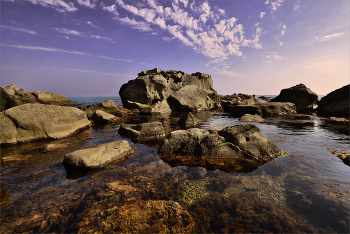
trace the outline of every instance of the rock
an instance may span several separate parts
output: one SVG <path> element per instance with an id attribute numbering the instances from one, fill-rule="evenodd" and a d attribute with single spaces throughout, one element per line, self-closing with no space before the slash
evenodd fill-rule
<path id="1" fill-rule="evenodd" d="M 199 124 L 199 120 L 195 118 L 193 114 L 190 112 L 184 114 L 177 120 L 177 124 L 181 126 L 186 128 L 198 126 Z"/>
<path id="2" fill-rule="evenodd" d="M 19 89 L 13 84 L 10 85 L 5 88 L 1 87 L 0 86 L 1 102 L 0 110 L 1 112 L 7 109 L 17 106 L 28 103 L 39 103 L 44 104 L 45 102 L 39 99 L 35 96 L 29 92 L 23 89 Z"/>
<path id="3" fill-rule="evenodd" d="M 63 144 L 47 144 L 47 145 L 43 147 L 38 149 L 38 151 L 43 152 L 51 151 L 67 147 L 69 145 Z"/>
<path id="4" fill-rule="evenodd" d="M 103 144 L 96 146 L 98 147 L 84 149 L 80 150 L 74 151 L 65 155 L 63 162 L 67 164 L 75 167 L 79 167 L 89 169 L 97 169 L 102 168 L 109 163 L 115 160 L 123 157 L 130 153 L 132 150 L 128 142 L 124 140 L 117 141 Z"/>
<path id="5" fill-rule="evenodd" d="M 328 94 L 324 97 L 318 102 L 317 114 L 323 116 L 327 116 L 327 117 L 331 116 L 336 117 L 345 117 L 349 118 L 350 113 L 349 104 L 350 106 L 349 97 L 349 93 L 350 85 L 346 85 Z"/>
<path id="6" fill-rule="evenodd" d="M 190 75 L 180 71 L 176 71 L 172 70 L 164 71 L 158 68 L 146 71 L 142 71 L 136 79 L 131 80 L 120 88 L 119 94 L 122 100 L 124 107 L 130 109 L 133 107 L 127 102 L 129 101 L 152 106 L 157 103 L 167 100 L 170 95 L 188 85 L 194 85 L 205 91 L 209 96 L 217 92 L 213 88 L 213 82 L 211 76 L 207 74 L 197 72 Z M 167 111 L 171 111 L 170 107 Z"/>
<path id="7" fill-rule="evenodd" d="M 67 98 L 55 93 L 36 91 L 31 93 L 39 99 L 47 103 L 55 105 L 73 105 L 78 104 L 72 101 Z"/>
<path id="8" fill-rule="evenodd" d="M 165 136 L 164 128 L 160 122 L 150 122 L 152 123 L 132 124 L 121 124 L 119 131 L 120 134 L 125 136 L 134 140 L 148 140 L 161 138 Z"/>
<path id="9" fill-rule="evenodd" d="M 76 108 L 72 107 L 38 104 L 24 104 L 6 110 L 0 114 L 1 124 L 1 139 L 0 144 L 7 143 L 14 143 L 28 141 L 36 139 L 54 139 L 67 136 L 81 129 L 90 125 L 90 122 L 84 112 Z"/>
<path id="10" fill-rule="evenodd" d="M 151 106 L 147 104 L 142 104 L 137 102 L 133 102 L 128 100 L 126 100 L 127 105 L 129 109 L 141 109 L 150 108 Z"/>
<path id="11" fill-rule="evenodd" d="M 256 114 L 254 115 L 248 114 L 246 114 L 242 116 L 239 120 L 239 121 L 244 122 L 260 122 L 265 120 L 260 116 Z"/>
<path id="12" fill-rule="evenodd" d="M 97 103 L 89 105 L 85 105 L 78 107 L 78 108 L 82 110 L 86 113 L 89 118 L 93 115 L 94 111 L 99 110 L 101 110 L 110 114 L 115 115 L 122 115 L 130 113 L 131 111 L 124 108 L 116 104 L 114 101 L 110 100 L 107 100 L 101 103 Z"/>
<path id="13" fill-rule="evenodd" d="M 295 104 L 286 102 L 282 103 L 278 102 L 266 102 L 266 103 L 250 105 L 234 105 L 226 106 L 226 107 L 225 111 L 230 113 L 231 115 L 236 116 L 241 116 L 245 114 L 256 114 L 262 116 L 274 116 L 279 115 L 283 113 L 295 113 L 296 111 Z"/>
<path id="14" fill-rule="evenodd" d="M 258 98 L 262 100 L 267 101 L 267 102 L 273 99 L 273 97 L 259 96 Z"/>
<path id="15" fill-rule="evenodd" d="M 120 118 L 103 111 L 99 110 L 95 110 L 97 111 L 94 111 L 90 119 L 95 122 L 98 123 L 109 123 L 115 121 L 120 120 Z"/>
<path id="16" fill-rule="evenodd" d="M 210 95 L 209 94 L 210 98 L 215 102 L 213 103 L 220 104 L 224 97 L 223 95 L 220 95 L 216 93 L 214 93 Z"/>
<path id="17" fill-rule="evenodd" d="M 208 108 L 206 107 L 211 107 L 214 105 L 214 101 L 208 96 L 207 92 L 195 85 L 188 85 L 175 92 L 168 98 L 169 102 L 170 102 L 175 106 L 176 110 L 183 111 L 196 111 L 199 109 Z"/>
<path id="18" fill-rule="evenodd" d="M 295 104 L 296 105 L 296 109 L 298 113 L 307 113 L 314 110 L 318 101 L 318 96 L 317 94 L 313 92 L 303 84 L 297 84 L 299 85 L 293 86 L 293 87 L 281 90 L 280 94 L 276 97 L 273 99 L 269 101 L 272 102 L 290 102 Z"/>
<path id="19" fill-rule="evenodd" d="M 279 155 L 282 151 L 265 137 L 258 127 L 252 124 L 242 124 L 240 125 L 225 127 L 221 126 L 208 129 L 204 131 L 200 129 L 196 128 L 185 130 L 180 130 L 174 131 L 167 135 L 163 143 L 158 150 L 160 154 L 170 155 L 171 154 L 185 156 L 195 156 L 201 158 L 252 158 L 260 160 L 269 160 Z"/>
<path id="20" fill-rule="evenodd" d="M 344 154 L 346 153 L 342 154 L 341 153 L 337 154 L 337 157 L 341 159 L 343 162 L 345 164 L 349 166 L 350 166 L 350 154 Z"/>

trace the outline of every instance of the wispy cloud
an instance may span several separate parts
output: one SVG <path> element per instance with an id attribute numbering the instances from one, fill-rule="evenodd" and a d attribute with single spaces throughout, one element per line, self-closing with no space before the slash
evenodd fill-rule
<path id="1" fill-rule="evenodd" d="M 282 28 L 281 35 L 284 35 L 285 34 L 286 26 L 287 25 L 283 25 Z"/>
<path id="2" fill-rule="evenodd" d="M 56 52 L 60 52 L 74 54 L 86 56 L 92 56 L 94 57 L 107 59 L 111 60 L 127 62 L 134 62 L 133 60 L 125 59 L 118 59 L 110 57 L 104 56 L 95 55 L 83 52 L 76 51 L 72 51 L 56 48 L 45 47 L 31 46 L 18 45 L 6 44 L 1 44 L 1 46 L 5 46 L 17 48 L 22 49 L 38 50 L 43 51 Z"/>
<path id="3" fill-rule="evenodd" d="M 112 41 L 112 39 L 108 37 L 103 37 L 96 35 L 91 35 L 91 38 L 102 39 L 110 41 Z"/>
<path id="4" fill-rule="evenodd" d="M 345 34 L 343 33 L 335 33 L 335 34 L 319 36 L 314 37 L 314 39 L 316 39 L 318 41 L 327 41 L 337 37 L 339 37 Z"/>
<path id="5" fill-rule="evenodd" d="M 267 12 L 261 12 L 260 15 L 261 20 L 263 17 L 266 13 Z"/>
<path id="6" fill-rule="evenodd" d="M 96 6 L 97 5 L 91 2 L 93 1 L 87 0 L 77 0 L 77 2 L 81 5 L 91 8 L 95 8 Z"/>
<path id="7" fill-rule="evenodd" d="M 95 25 L 90 21 L 87 21 L 86 23 L 91 26 L 97 28 L 99 27 Z"/>
<path id="8" fill-rule="evenodd" d="M 62 28 L 52 28 L 59 32 L 65 34 L 67 34 L 77 36 L 83 36 L 83 33 L 81 32 L 79 32 L 75 30 L 66 29 Z"/>
<path id="9" fill-rule="evenodd" d="M 150 25 L 146 22 L 141 21 L 137 21 L 134 19 L 130 19 L 127 17 L 123 18 L 117 17 L 114 18 L 116 19 L 123 23 L 127 25 L 129 25 L 134 28 L 143 31 L 151 31 Z"/>
<path id="10" fill-rule="evenodd" d="M 39 4 L 42 6 L 47 7 L 51 7 L 62 13 L 69 12 L 73 12 L 79 9 L 74 6 L 73 2 L 68 2 L 61 0 L 27 0 L 30 2 L 34 4 Z"/>
<path id="11" fill-rule="evenodd" d="M 264 56 L 266 57 L 264 58 L 269 60 L 264 63 L 269 62 L 273 62 L 270 60 L 275 60 L 279 61 L 283 60 L 283 57 L 282 57 L 276 54 L 278 53 L 274 52 L 272 54 L 270 53 L 271 54 Z"/>
<path id="12" fill-rule="evenodd" d="M 35 31 L 22 28 L 13 27 L 11 26 L 7 26 L 1 25 L 1 28 L 10 29 L 14 31 L 27 32 L 25 33 L 33 34 L 37 34 Z"/>

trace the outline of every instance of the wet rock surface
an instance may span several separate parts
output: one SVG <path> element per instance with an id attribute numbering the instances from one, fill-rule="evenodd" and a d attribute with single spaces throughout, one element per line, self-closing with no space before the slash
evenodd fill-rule
<path id="1" fill-rule="evenodd" d="M 248 114 L 246 114 L 242 116 L 239 120 L 239 121 L 244 122 L 260 122 L 265 120 L 260 116 L 256 114 L 254 115 Z"/>
<path id="2" fill-rule="evenodd" d="M 132 150 L 128 142 L 121 140 L 122 141 L 117 141 L 99 145 L 96 147 L 85 149 L 78 150 L 67 154 L 64 158 L 63 162 L 69 165 L 82 168 L 91 169 L 97 169 L 102 168 L 109 163 L 115 160 L 123 157 L 132 152 Z"/>
<path id="3" fill-rule="evenodd" d="M 103 111 L 99 110 L 95 110 L 90 118 L 93 122 L 102 124 L 109 123 L 115 121 L 120 120 L 120 118 Z"/>
<path id="4" fill-rule="evenodd" d="M 341 117 L 345 117 L 349 118 L 350 112 L 350 110 L 349 105 L 350 107 L 349 95 L 350 85 L 346 85 L 328 94 L 319 101 L 317 111 L 318 115 L 325 116 Z"/>
<path id="5" fill-rule="evenodd" d="M 244 115 L 245 114 L 250 114 L 254 115 L 256 114 L 265 117 L 271 116 L 275 116 L 279 115 L 283 113 L 295 113 L 296 111 L 295 104 L 286 102 L 267 102 L 265 103 L 249 105 L 232 105 L 226 106 L 226 107 L 225 111 L 230 113 L 231 115 L 239 117 Z"/>
<path id="6" fill-rule="evenodd" d="M 97 103 L 88 105 L 79 106 L 78 108 L 86 113 L 89 118 L 93 115 L 94 111 L 99 110 L 106 112 L 113 115 L 124 115 L 130 113 L 131 111 L 124 108 L 115 103 L 115 102 L 111 100 L 107 100 L 101 103 Z"/>
<path id="7" fill-rule="evenodd" d="M 184 128 L 195 127 L 199 125 L 199 120 L 195 118 L 193 114 L 190 112 L 184 114 L 177 120 L 177 124 L 182 127 Z"/>
<path id="8" fill-rule="evenodd" d="M 164 129 L 162 123 L 158 122 L 149 122 L 151 123 L 133 124 L 123 124 L 120 126 L 119 133 L 131 139 L 136 140 L 143 140 L 160 139 L 164 137 L 165 135 Z"/>
<path id="9" fill-rule="evenodd" d="M 69 107 L 39 104 L 23 104 L 6 110 L 0 114 L 1 122 L 1 131 L 2 131 L 0 144 L 9 143 L 14 143 L 28 141 L 36 139 L 52 139 L 64 137 L 90 125 L 90 122 L 83 111 L 73 107 Z"/>
<path id="10" fill-rule="evenodd" d="M 40 91 L 39 91 L 32 92 L 32 94 L 39 99 L 49 104 L 56 105 L 75 105 L 76 103 L 72 101 L 67 98 L 55 93 L 45 92 Z"/>
<path id="11" fill-rule="evenodd" d="M 299 113 L 307 113 L 314 110 L 318 101 L 318 96 L 317 94 L 313 92 L 303 84 L 298 84 L 298 85 L 285 89 L 281 90 L 280 94 L 276 97 L 273 99 L 269 101 L 272 102 L 287 102 L 294 103 L 296 106 L 296 111 Z"/>

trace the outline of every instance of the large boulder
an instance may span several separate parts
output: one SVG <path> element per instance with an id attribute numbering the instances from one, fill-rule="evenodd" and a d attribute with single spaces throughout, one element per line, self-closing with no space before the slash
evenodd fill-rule
<path id="1" fill-rule="evenodd" d="M 198 126 L 199 124 L 199 120 L 190 112 L 186 113 L 185 113 L 177 120 L 177 124 L 182 127 L 186 128 Z"/>
<path id="2" fill-rule="evenodd" d="M 31 93 L 39 99 L 47 103 L 55 105 L 75 105 L 76 103 L 67 98 L 55 93 L 36 91 Z"/>
<path id="3" fill-rule="evenodd" d="M 14 143 L 28 141 L 36 139 L 54 139 L 67 136 L 82 128 L 89 126 L 90 122 L 84 112 L 76 108 L 72 107 L 38 104 L 24 104 L 19 106 L 8 109 L 0 113 L 1 127 L 1 131 L 0 144 L 7 143 Z"/>
<path id="4" fill-rule="evenodd" d="M 131 80 L 120 88 L 119 94 L 122 100 L 124 107 L 130 109 L 133 107 L 127 102 L 129 101 L 152 106 L 167 99 L 170 95 L 188 85 L 194 85 L 205 91 L 207 95 L 211 95 L 217 92 L 213 88 L 213 82 L 211 76 L 207 74 L 197 72 L 190 75 L 180 71 L 176 71 L 172 70 L 164 71 L 158 68 L 140 72 L 135 80 Z M 171 111 L 170 106 L 166 111 Z M 162 109 L 164 112 L 164 104 Z"/>
<path id="5" fill-rule="evenodd" d="M 296 109 L 298 113 L 308 113 L 309 111 L 313 111 L 318 101 L 318 96 L 317 94 L 313 92 L 303 84 L 299 84 L 295 86 L 293 86 L 293 87 L 281 90 L 280 94 L 276 97 L 273 99 L 269 101 L 272 102 L 290 102 L 295 104 L 296 105 Z"/>
<path id="6" fill-rule="evenodd" d="M 95 110 L 97 111 L 94 111 L 90 119 L 94 122 L 97 123 L 103 124 L 113 122 L 119 120 L 120 120 L 120 118 L 103 111 L 99 110 Z"/>
<path id="7" fill-rule="evenodd" d="M 69 165 L 89 169 L 97 169 L 102 168 L 109 163 L 113 161 L 121 158 L 130 153 L 132 150 L 128 142 L 124 140 L 117 141 L 103 144 L 96 146 L 98 147 L 84 149 L 80 150 L 74 151 L 65 155 L 63 162 Z"/>
<path id="8" fill-rule="evenodd" d="M 131 111 L 120 106 L 113 101 L 111 100 L 107 100 L 101 103 L 98 103 L 87 105 L 80 106 L 78 107 L 79 109 L 84 111 L 87 115 L 90 118 L 96 110 L 100 110 L 108 113 L 114 115 L 124 115 L 130 113 Z"/>
<path id="9" fill-rule="evenodd" d="M 10 108 L 24 104 L 29 103 L 39 103 L 44 104 L 45 102 L 39 99 L 31 93 L 23 89 L 21 89 L 17 88 L 14 84 L 12 84 L 4 88 L 0 87 L 1 102 L 0 100 L 0 111 L 3 111 Z"/>
<path id="10" fill-rule="evenodd" d="M 278 147 L 268 140 L 258 127 L 252 124 L 239 124 L 241 125 L 229 126 L 230 127 L 217 126 L 204 130 L 194 128 L 186 130 L 180 130 L 174 131 L 167 135 L 163 143 L 158 150 L 160 154 L 170 155 L 171 154 L 185 156 L 193 156 L 201 158 L 252 158 L 260 160 L 268 160 L 276 157 L 281 154 L 281 150 Z"/>
<path id="11" fill-rule="evenodd" d="M 350 111 L 349 107 L 350 103 L 349 94 L 350 85 L 346 85 L 328 94 L 324 97 L 318 102 L 317 114 L 320 115 L 327 116 L 344 117 L 348 117 L 349 119 Z"/>
<path id="12" fill-rule="evenodd" d="M 154 139 L 163 138 L 165 135 L 164 129 L 161 122 L 151 122 L 150 123 L 134 124 L 121 124 L 119 131 L 120 134 L 134 140 L 150 140 Z"/>
<path id="13" fill-rule="evenodd" d="M 284 113 L 295 113 L 296 109 L 295 104 L 286 102 L 267 102 L 265 103 L 249 105 L 229 105 L 225 107 L 225 111 L 230 113 L 231 115 L 239 117 L 243 116 L 245 114 L 250 114 L 254 115 L 256 114 L 262 116 L 275 116 Z"/>
<path id="14" fill-rule="evenodd" d="M 207 92 L 195 85 L 188 85 L 175 92 L 168 98 L 169 102 L 170 102 L 175 106 L 176 110 L 183 111 L 196 111 L 199 109 L 208 108 L 206 107 L 211 107 L 214 105 L 214 101 L 208 96 Z"/>

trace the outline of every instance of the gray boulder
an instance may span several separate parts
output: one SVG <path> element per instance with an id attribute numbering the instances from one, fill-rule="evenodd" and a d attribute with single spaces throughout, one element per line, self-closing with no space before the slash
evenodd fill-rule
<path id="1" fill-rule="evenodd" d="M 10 108 L 24 104 L 29 103 L 39 103 L 44 104 L 45 102 L 39 99 L 35 96 L 26 90 L 17 88 L 14 84 L 12 84 L 4 88 L 0 87 L 1 102 L 0 100 L 0 111 L 3 111 Z"/>
<path id="2" fill-rule="evenodd" d="M 88 105 L 79 106 L 78 108 L 86 113 L 89 118 L 93 115 L 94 111 L 99 110 L 106 112 L 113 115 L 124 115 L 130 113 L 131 111 L 120 106 L 113 101 L 111 100 L 107 100 L 101 103 L 97 103 Z"/>
<path id="3" fill-rule="evenodd" d="M 90 119 L 94 122 L 97 123 L 108 123 L 116 121 L 120 119 L 120 118 L 103 111 L 99 110 L 95 110 L 97 111 L 94 111 Z"/>
<path id="4" fill-rule="evenodd" d="M 242 116 L 239 120 L 239 121 L 244 122 L 260 122 L 265 120 L 260 116 L 256 114 L 254 115 L 248 114 L 246 114 Z"/>
<path id="5" fill-rule="evenodd" d="M 149 140 L 161 138 L 165 136 L 164 128 L 160 122 L 150 122 L 152 123 L 132 124 L 121 124 L 119 131 L 120 134 L 134 140 Z"/>
<path id="6" fill-rule="evenodd" d="M 63 162 L 69 165 L 89 169 L 97 169 L 102 168 L 109 163 L 113 161 L 121 158 L 130 153 L 132 150 L 128 142 L 124 140 L 117 141 L 103 144 L 93 148 L 90 148 L 74 151 L 65 155 Z"/>
<path id="7" fill-rule="evenodd" d="M 67 98 L 55 93 L 36 91 L 31 93 L 39 99 L 49 104 L 56 105 L 75 105 L 76 103 Z"/>
<path id="8" fill-rule="evenodd" d="M 344 117 L 345 117 L 349 118 L 350 112 L 349 105 L 350 107 L 350 102 L 349 95 L 350 85 L 346 85 L 328 94 L 324 97 L 318 102 L 317 114 L 323 116 Z"/>
<path id="9" fill-rule="evenodd" d="M 199 109 L 208 108 L 206 107 L 211 107 L 214 105 L 214 101 L 209 97 L 207 92 L 195 85 L 187 85 L 169 96 L 168 100 L 175 106 L 176 110 L 183 111 L 196 111 Z"/>
<path id="10" fill-rule="evenodd" d="M 265 103 L 249 105 L 232 105 L 228 107 L 227 106 L 225 111 L 230 113 L 231 115 L 236 116 L 242 116 L 245 114 L 250 114 L 254 115 L 256 114 L 262 116 L 274 116 L 279 115 L 283 113 L 295 113 L 296 109 L 295 104 L 286 102 L 267 102 Z"/>
<path id="11" fill-rule="evenodd" d="M 186 128 L 198 126 L 199 124 L 199 120 L 190 112 L 184 114 L 177 120 L 177 124 L 182 127 Z"/>
<path id="12" fill-rule="evenodd" d="M 82 128 L 89 126 L 90 122 L 84 112 L 76 108 L 72 107 L 38 104 L 23 104 L 6 110 L 0 114 L 1 126 L 1 133 L 0 144 L 7 143 L 14 143 L 28 141 L 36 139 L 54 139 L 67 136 Z"/>
<path id="13" fill-rule="evenodd" d="M 135 102 L 152 106 L 157 103 L 167 100 L 170 95 L 184 87 L 190 85 L 194 85 L 205 91 L 207 95 L 211 95 L 217 92 L 213 88 L 213 82 L 211 76 L 207 74 L 197 72 L 190 75 L 180 71 L 176 71 L 172 70 L 164 71 L 158 68 L 157 68 L 139 73 L 137 78 L 121 86 L 119 93 L 125 108 L 132 108 L 127 101 Z M 171 111 L 171 107 L 166 111 Z"/>
<path id="14" fill-rule="evenodd" d="M 297 84 L 299 85 L 293 86 L 293 87 L 281 90 L 280 94 L 276 97 L 273 99 L 269 101 L 272 102 L 290 102 L 295 104 L 296 106 L 296 111 L 299 113 L 308 113 L 309 111 L 313 111 L 318 101 L 318 96 L 317 94 L 313 92 L 303 84 Z"/>
<path id="15" fill-rule="evenodd" d="M 167 135 L 163 143 L 158 150 L 160 154 L 168 155 L 172 154 L 184 156 L 193 156 L 201 158 L 252 158 L 260 160 L 268 160 L 277 157 L 282 151 L 265 137 L 258 127 L 252 124 L 242 124 L 228 127 L 218 126 L 210 128 L 204 131 L 200 129 L 196 128 L 174 131 Z"/>

